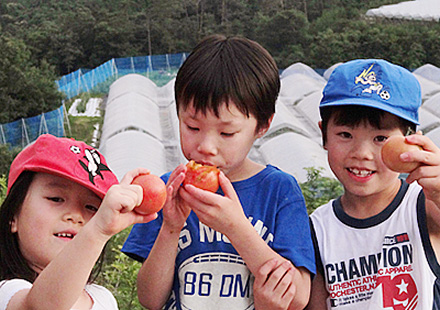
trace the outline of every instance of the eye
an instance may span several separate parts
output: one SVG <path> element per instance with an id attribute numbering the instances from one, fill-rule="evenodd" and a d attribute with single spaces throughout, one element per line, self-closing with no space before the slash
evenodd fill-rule
<path id="1" fill-rule="evenodd" d="M 225 137 L 231 137 L 236 133 L 231 133 L 223 132 L 220 134 Z"/>
<path id="2" fill-rule="evenodd" d="M 63 198 L 59 197 L 46 197 L 47 200 L 59 203 L 59 202 L 63 202 L 64 200 Z"/>
<path id="3" fill-rule="evenodd" d="M 187 125 L 188 130 L 193 131 L 199 131 L 199 128 L 195 127 L 194 127 Z"/>
<path id="4" fill-rule="evenodd" d="M 343 132 L 338 133 L 338 137 L 339 136 L 343 138 L 347 139 L 352 137 L 351 133 L 343 131 Z"/>
<path id="5" fill-rule="evenodd" d="M 376 136 L 375 139 L 375 141 L 380 142 L 384 142 L 386 141 L 388 137 L 380 135 L 381 136 Z"/>
<path id="6" fill-rule="evenodd" d="M 93 211 L 91 212 L 95 213 L 97 212 L 99 208 L 93 205 L 87 205 L 84 207 L 88 210 Z"/>

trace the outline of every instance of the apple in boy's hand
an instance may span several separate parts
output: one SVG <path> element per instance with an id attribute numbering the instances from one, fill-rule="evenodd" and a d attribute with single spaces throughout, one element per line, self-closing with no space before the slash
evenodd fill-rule
<path id="1" fill-rule="evenodd" d="M 197 163 L 191 159 L 186 165 L 187 169 L 186 176 L 183 182 L 184 185 L 191 184 L 201 189 L 206 190 L 213 192 L 217 191 L 219 187 L 219 174 L 220 170 L 214 166 L 205 165 Z"/>
<path id="2" fill-rule="evenodd" d="M 404 136 L 397 135 L 393 135 L 388 138 L 383 146 L 381 151 L 382 159 L 385 165 L 391 170 L 397 172 L 406 173 L 410 173 L 422 164 L 418 162 L 402 162 L 399 155 L 405 152 L 419 150 L 423 149 L 418 145 L 411 144 L 407 143 Z"/>
<path id="3" fill-rule="evenodd" d="M 163 207 L 167 197 L 167 193 L 166 186 L 163 180 L 159 177 L 155 175 L 151 174 L 142 174 L 134 178 L 131 184 L 136 184 L 141 186 L 143 190 L 143 199 L 141 204 L 134 209 L 134 211 L 140 214 L 145 215 L 152 214 L 158 212 Z"/>

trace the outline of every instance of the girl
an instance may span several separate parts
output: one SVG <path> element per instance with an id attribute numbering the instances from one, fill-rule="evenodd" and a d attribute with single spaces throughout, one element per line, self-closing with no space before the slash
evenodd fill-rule
<path id="1" fill-rule="evenodd" d="M 14 160 L 10 168 L 8 183 L 8 194 L 0 209 L 0 310 L 27 309 L 117 309 L 116 300 L 108 290 L 91 282 L 92 269 L 100 257 L 106 242 L 115 234 L 135 223 L 147 222 L 156 218 L 156 214 L 144 216 L 132 210 L 142 202 L 142 190 L 140 186 L 131 184 L 132 179 L 140 174 L 150 173 L 145 169 L 139 169 L 128 172 L 120 183 L 107 166 L 104 158 L 96 150 L 84 143 L 71 139 L 55 137 L 51 135 L 42 135 L 34 143 L 23 150 Z"/>

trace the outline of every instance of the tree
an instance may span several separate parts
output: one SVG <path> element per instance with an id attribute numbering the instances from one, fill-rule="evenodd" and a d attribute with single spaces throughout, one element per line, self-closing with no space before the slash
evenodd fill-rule
<path id="1" fill-rule="evenodd" d="M 7 186 L 7 180 L 5 176 L 0 175 L 0 204 L 2 203 L 6 196 Z"/>
<path id="2" fill-rule="evenodd" d="M 55 82 L 56 78 L 52 67 L 44 60 L 37 66 L 32 60 L 29 48 L 20 40 L 0 36 L 0 123 L 10 122 L 19 119 L 33 116 L 56 109 L 61 105 L 62 94 L 57 90 Z"/>
<path id="3" fill-rule="evenodd" d="M 305 200 L 308 212 L 311 213 L 318 207 L 326 203 L 330 200 L 339 197 L 343 192 L 343 188 L 339 181 L 337 180 L 324 177 L 321 174 L 323 168 L 309 167 L 311 168 L 306 168 L 307 172 L 307 181 L 300 184 Z"/>
<path id="4" fill-rule="evenodd" d="M 12 149 L 6 144 L 0 144 L 0 201 L 1 199 L 1 190 L 2 192 L 1 184 L 1 176 L 5 176 L 6 177 L 9 173 L 10 166 L 12 162 L 15 157 L 21 150 L 20 148 L 16 148 Z"/>
<path id="5" fill-rule="evenodd" d="M 399 2 L 399 0 L 306 0 L 259 0 L 255 1 L 239 0 L 82 0 L 75 1 L 62 0 L 4 0 L 0 5 L 0 26 L 3 34 L 24 41 L 38 64 L 44 59 L 55 68 L 57 75 L 62 75 L 81 68 L 94 68 L 113 58 L 188 52 L 206 35 L 217 33 L 228 35 L 241 35 L 259 42 L 271 52 L 281 69 L 300 61 L 316 68 L 326 68 L 337 62 L 362 57 L 384 58 L 410 68 L 426 63 L 440 66 L 440 24 L 419 22 L 393 22 L 377 19 L 365 19 L 365 12 L 371 8 Z"/>
<path id="6" fill-rule="evenodd" d="M 305 55 L 303 51 L 308 45 L 309 41 L 307 33 L 308 27 L 308 23 L 304 14 L 301 12 L 294 9 L 280 11 L 271 16 L 260 16 L 260 20 L 255 34 L 258 42 L 268 49 L 277 62 L 277 63 L 280 68 L 284 68 L 292 64 L 293 61 L 300 61 Z M 286 58 L 285 50 L 291 55 Z"/>

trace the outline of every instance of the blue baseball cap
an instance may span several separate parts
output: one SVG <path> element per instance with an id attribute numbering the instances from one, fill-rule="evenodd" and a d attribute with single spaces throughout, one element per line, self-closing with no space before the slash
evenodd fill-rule
<path id="1" fill-rule="evenodd" d="M 338 66 L 332 73 L 323 91 L 323 96 L 320 103 L 320 110 L 325 107 L 348 105 L 360 105 L 379 109 L 390 113 L 418 125 L 418 110 L 422 103 L 421 94 L 421 88 L 419 83 L 415 76 L 408 70 L 400 66 L 392 64 L 388 61 L 377 59 L 359 59 L 346 62 Z"/>

